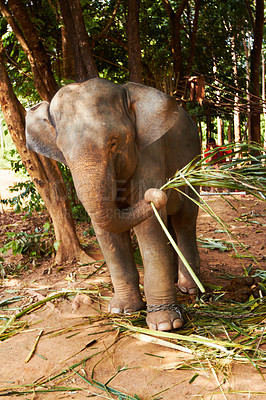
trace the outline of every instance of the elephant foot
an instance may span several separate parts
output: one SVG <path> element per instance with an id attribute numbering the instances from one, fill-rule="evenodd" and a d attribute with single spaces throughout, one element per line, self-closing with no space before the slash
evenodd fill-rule
<path id="1" fill-rule="evenodd" d="M 144 310 L 146 307 L 146 305 L 140 296 L 136 296 L 132 295 L 129 299 L 123 298 L 116 296 L 113 297 L 109 304 L 108 309 L 109 312 L 115 314 L 131 314 L 137 311 Z"/>
<path id="2" fill-rule="evenodd" d="M 169 331 L 173 329 L 177 329 L 181 328 L 184 322 L 184 318 L 181 309 L 178 305 L 172 304 L 166 304 L 164 305 L 151 305 L 147 307 L 148 314 L 146 319 L 149 329 L 157 330 L 162 331 Z"/>

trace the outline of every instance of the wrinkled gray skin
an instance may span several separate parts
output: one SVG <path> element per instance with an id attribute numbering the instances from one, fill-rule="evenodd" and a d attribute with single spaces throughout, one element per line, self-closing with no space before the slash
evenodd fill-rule
<path id="1" fill-rule="evenodd" d="M 175 283 L 178 279 L 178 287 L 184 292 L 194 293 L 196 289 L 194 283 L 181 261 L 178 262 L 166 237 L 153 214 L 150 202 L 153 201 L 164 220 L 176 234 L 179 247 L 195 272 L 199 273 L 199 259 L 196 241 L 196 229 L 197 207 L 184 196 L 175 191 L 164 193 L 158 189 L 179 169 L 196 157 L 200 152 L 198 133 L 194 123 L 187 113 L 179 107 L 174 99 L 153 88 L 133 83 L 118 85 L 99 78 L 95 78 L 82 83 L 68 85 L 60 89 L 50 103 L 43 102 L 28 111 L 26 119 L 26 135 L 28 148 L 43 155 L 64 163 L 70 168 L 78 196 L 90 216 L 102 251 L 110 271 L 115 293 L 108 308 L 111 313 L 129 313 L 145 308 L 139 289 L 139 278 L 133 256 L 130 238 L 130 229 L 134 228 L 139 244 L 144 263 L 145 272 L 144 285 L 147 305 L 177 304 Z M 176 310 L 171 308 L 148 313 L 147 320 L 149 328 L 165 331 L 178 328 L 182 325 L 182 319 Z"/>

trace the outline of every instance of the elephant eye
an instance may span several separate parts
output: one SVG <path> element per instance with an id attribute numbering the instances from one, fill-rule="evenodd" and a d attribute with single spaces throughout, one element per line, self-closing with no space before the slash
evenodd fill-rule
<path id="1" fill-rule="evenodd" d="M 116 149 L 118 141 L 117 138 L 112 138 L 112 140 L 110 142 L 110 148 L 111 152 L 114 152 Z"/>

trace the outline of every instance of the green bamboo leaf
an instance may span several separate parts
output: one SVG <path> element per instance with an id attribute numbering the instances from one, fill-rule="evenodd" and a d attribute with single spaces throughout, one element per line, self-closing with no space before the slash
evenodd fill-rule
<path id="1" fill-rule="evenodd" d="M 13 316 L 7 317 L 5 318 L 8 318 L 8 321 L 4 324 L 3 325 L 0 329 L 0 335 L 2 335 L 14 322 L 16 318 L 14 315 Z"/>

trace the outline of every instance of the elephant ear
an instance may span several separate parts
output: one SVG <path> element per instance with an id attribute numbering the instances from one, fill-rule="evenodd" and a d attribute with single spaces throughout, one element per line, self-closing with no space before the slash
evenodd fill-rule
<path id="1" fill-rule="evenodd" d="M 60 162 L 66 164 L 65 158 L 62 153 L 58 148 L 56 144 L 56 131 L 50 121 L 49 114 L 49 102 L 44 101 L 33 107 L 27 112 L 26 119 L 26 145 L 28 149 L 36 152 L 42 155 Z"/>
<path id="2" fill-rule="evenodd" d="M 130 108 L 135 112 L 137 136 L 136 141 L 140 149 L 142 149 L 149 145 L 161 137 L 172 128 L 177 119 L 178 107 L 175 99 L 161 92 L 154 88 L 135 83 L 128 83 L 124 85 L 129 96 Z"/>

